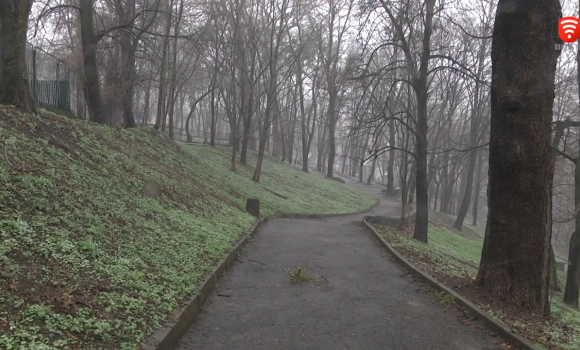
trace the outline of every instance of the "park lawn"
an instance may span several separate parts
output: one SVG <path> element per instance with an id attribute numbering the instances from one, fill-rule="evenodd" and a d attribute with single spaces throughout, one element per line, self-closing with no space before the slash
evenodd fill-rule
<path id="1" fill-rule="evenodd" d="M 394 228 L 382 226 L 376 226 L 379 232 L 391 246 L 422 271 L 434 277 L 486 311 L 491 315 L 525 337 L 533 341 L 540 349 L 561 350 L 575 350 L 580 349 L 580 312 L 568 307 L 561 302 L 562 298 L 561 293 L 553 293 L 551 301 L 553 316 L 549 319 L 541 319 L 493 299 L 478 290 L 473 284 L 477 274 L 483 242 L 481 239 L 465 237 L 443 224 L 436 224 L 429 226 L 429 245 L 425 244 L 412 239 L 409 232 L 402 232 Z"/>
<path id="2" fill-rule="evenodd" d="M 254 218 L 244 212 L 246 198 L 260 198 L 262 215 L 280 213 L 344 213 L 362 210 L 374 205 L 374 198 L 317 174 L 308 174 L 266 156 L 260 184 L 249 180 L 254 167 L 238 165 L 238 173 L 230 172 L 230 154 L 227 149 L 179 145 L 160 133 L 147 129 L 114 129 L 45 112 L 41 116 L 25 115 L 9 107 L 0 106 L 0 137 L 3 142 L 0 172 L 0 349 L 137 349 L 150 334 L 176 311 L 178 302 L 195 293 L 200 282 L 223 255 L 229 251 L 254 222 Z M 252 154 L 249 164 L 256 162 Z"/>

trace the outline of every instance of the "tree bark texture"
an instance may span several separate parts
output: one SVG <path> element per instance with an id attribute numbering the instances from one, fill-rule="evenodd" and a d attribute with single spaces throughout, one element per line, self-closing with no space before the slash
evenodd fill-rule
<path id="1" fill-rule="evenodd" d="M 94 32 L 93 23 L 93 0 L 81 0 L 79 9 L 80 13 L 82 47 L 83 51 L 83 65 L 88 107 L 90 119 L 95 122 L 104 125 L 106 121 L 103 114 L 102 101 L 100 87 L 97 58 L 96 54 L 97 42 Z"/>
<path id="2" fill-rule="evenodd" d="M 492 43 L 491 120 L 490 128 L 488 218 L 477 283 L 492 294 L 539 314 L 550 315 L 550 306 L 548 296 L 549 274 L 549 254 L 552 218 L 552 177 L 550 145 L 552 113 L 555 91 L 555 72 L 559 51 L 555 50 L 555 44 L 560 43 L 558 36 L 558 19 L 562 17 L 561 5 L 558 0 L 536 0 L 522 1 L 500 0 L 497 8 Z"/>
<path id="3" fill-rule="evenodd" d="M 26 58 L 26 51 L 28 20 L 32 4 L 32 0 L 16 0 L 12 1 L 0 1 L 0 103 L 15 106 L 24 112 L 29 113 L 35 111 L 35 104 L 27 77 Z"/>

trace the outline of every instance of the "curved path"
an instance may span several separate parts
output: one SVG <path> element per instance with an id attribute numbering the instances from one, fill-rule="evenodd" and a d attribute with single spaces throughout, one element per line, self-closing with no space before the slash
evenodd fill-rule
<path id="1" fill-rule="evenodd" d="M 316 349 L 335 350 L 343 349 L 474 350 L 497 349 L 492 337 L 480 330 L 461 324 L 454 315 L 447 314 L 445 310 L 433 297 L 420 291 L 422 286 L 404 273 L 402 269 L 391 261 L 359 222 L 366 214 L 323 219 L 279 219 L 268 222 L 254 237 L 247 250 L 220 281 L 194 323 L 179 343 L 177 349 L 198 349 L 203 350 L 226 349 L 299 349 L 312 350 Z M 381 203 L 369 214 L 376 215 L 395 214 L 399 212 L 399 204 L 381 195 L 381 185 L 366 186 L 346 179 L 347 184 L 380 197 Z M 285 268 L 295 269 L 299 266 L 309 268 L 320 283 L 292 284 Z"/>

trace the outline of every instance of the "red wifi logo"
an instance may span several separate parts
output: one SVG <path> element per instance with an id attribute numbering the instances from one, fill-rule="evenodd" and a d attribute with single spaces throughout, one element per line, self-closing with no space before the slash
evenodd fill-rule
<path id="1" fill-rule="evenodd" d="M 561 40 L 567 43 L 571 43 L 577 41 L 580 36 L 580 19 L 573 17 L 564 17 L 559 20 L 559 24 L 558 28 L 559 36 Z"/>

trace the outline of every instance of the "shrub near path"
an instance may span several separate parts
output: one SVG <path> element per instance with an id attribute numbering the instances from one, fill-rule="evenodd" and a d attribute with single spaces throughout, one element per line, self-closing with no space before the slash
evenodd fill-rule
<path id="1" fill-rule="evenodd" d="M 163 321 L 169 318 L 180 300 L 195 292 L 199 281 L 252 224 L 254 219 L 243 211 L 246 197 L 260 198 L 264 215 L 280 212 L 316 212 L 337 213 L 352 212 L 370 207 L 375 202 L 373 198 L 316 174 L 306 174 L 270 158 L 266 159 L 261 184 L 250 181 L 251 168 L 239 167 L 237 175 L 229 171 L 229 152 L 206 147 L 180 146 L 163 135 L 147 130 L 119 130 L 69 119 L 45 112 L 42 117 L 22 114 L 11 108 L 0 106 L 0 137 L 3 142 L 0 179 L 0 349 L 63 349 L 67 348 L 134 349 Z"/>
<path id="2" fill-rule="evenodd" d="M 408 232 L 402 232 L 390 227 L 375 226 L 391 246 L 418 268 L 452 289 L 504 323 L 514 331 L 531 340 L 541 349 L 558 350 L 575 350 L 580 349 L 580 313 L 576 310 L 569 308 L 560 302 L 562 295 L 553 295 L 551 299 L 553 315 L 550 319 L 540 318 L 479 291 L 474 284 L 478 269 L 483 240 L 462 236 L 447 228 L 442 225 L 433 225 L 428 228 L 430 241 L 428 245 L 412 239 Z M 449 295 L 440 295 L 442 303 L 448 304 L 453 297 Z"/>

